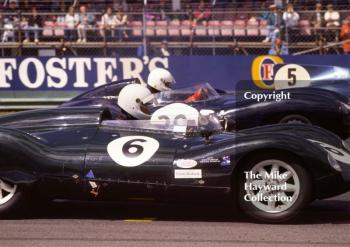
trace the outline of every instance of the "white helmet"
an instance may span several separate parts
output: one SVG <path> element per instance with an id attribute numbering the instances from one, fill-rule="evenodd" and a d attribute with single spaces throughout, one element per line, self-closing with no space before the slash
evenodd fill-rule
<path id="1" fill-rule="evenodd" d="M 168 70 L 161 68 L 157 68 L 153 70 L 152 70 L 149 75 L 148 77 L 147 84 L 151 87 L 159 91 L 166 91 L 171 89 L 172 84 L 176 83 L 174 78 Z"/>
<path id="2" fill-rule="evenodd" d="M 131 84 L 124 87 L 120 92 L 118 98 L 118 104 L 122 109 L 135 118 L 141 120 L 146 119 L 150 119 L 150 113 L 147 104 L 153 103 L 153 95 L 149 89 L 139 84 Z"/>

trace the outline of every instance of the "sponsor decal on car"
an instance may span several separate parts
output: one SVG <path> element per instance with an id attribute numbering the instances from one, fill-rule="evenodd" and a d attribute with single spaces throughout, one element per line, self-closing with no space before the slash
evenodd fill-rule
<path id="1" fill-rule="evenodd" d="M 222 166 L 227 166 L 231 165 L 231 161 L 230 156 L 223 156 L 222 160 L 220 164 Z"/>
<path id="2" fill-rule="evenodd" d="M 178 159 L 180 160 L 175 160 L 174 163 L 177 167 L 187 169 L 195 167 L 197 165 L 197 161 L 190 159 Z"/>
<path id="3" fill-rule="evenodd" d="M 211 157 L 207 157 L 205 158 L 204 158 L 200 160 L 199 161 L 200 164 L 218 164 L 222 161 L 218 158 Z"/>
<path id="4" fill-rule="evenodd" d="M 305 68 L 300 65 L 296 64 L 288 64 L 283 66 L 279 69 L 277 71 L 274 78 L 274 85 L 276 90 L 286 89 L 298 87 L 309 87 L 311 84 L 311 78 L 309 73 Z"/>
<path id="5" fill-rule="evenodd" d="M 196 179 L 202 178 L 202 170 L 200 169 L 175 169 L 174 174 L 175 179 L 191 179 L 195 178 Z"/>
<path id="6" fill-rule="evenodd" d="M 95 176 L 92 170 L 90 169 L 86 175 L 85 174 L 85 178 L 91 179 L 95 179 Z"/>

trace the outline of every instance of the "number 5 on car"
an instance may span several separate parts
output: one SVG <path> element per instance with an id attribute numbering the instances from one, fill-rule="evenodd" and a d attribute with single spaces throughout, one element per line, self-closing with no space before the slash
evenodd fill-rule
<path id="1" fill-rule="evenodd" d="M 279 69 L 276 73 L 274 80 L 275 89 L 278 90 L 293 88 L 298 87 L 309 87 L 311 82 L 309 81 L 311 80 L 310 75 L 307 70 L 303 67 L 299 65 L 295 64 L 287 64 Z"/>

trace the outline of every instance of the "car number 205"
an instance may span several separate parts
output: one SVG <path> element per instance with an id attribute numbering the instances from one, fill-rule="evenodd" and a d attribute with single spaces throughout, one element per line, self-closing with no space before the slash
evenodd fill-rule
<path id="1" fill-rule="evenodd" d="M 112 160 L 119 165 L 126 167 L 135 167 L 141 165 L 149 160 L 156 152 L 159 148 L 159 142 L 151 137 L 143 136 L 126 136 L 114 140 L 107 145 L 107 151 Z"/>

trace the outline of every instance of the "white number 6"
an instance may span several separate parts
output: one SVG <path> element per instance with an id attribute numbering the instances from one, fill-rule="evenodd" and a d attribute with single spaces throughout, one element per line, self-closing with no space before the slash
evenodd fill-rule
<path id="1" fill-rule="evenodd" d="M 159 142 L 152 138 L 144 136 L 127 136 L 116 139 L 109 143 L 107 147 L 107 151 L 112 160 L 119 165 L 127 167 L 135 167 L 140 165 L 144 163 L 150 159 L 155 153 L 159 148 Z"/>

